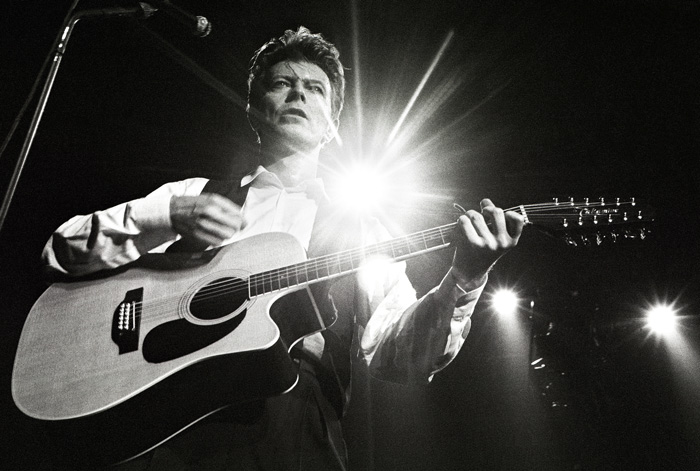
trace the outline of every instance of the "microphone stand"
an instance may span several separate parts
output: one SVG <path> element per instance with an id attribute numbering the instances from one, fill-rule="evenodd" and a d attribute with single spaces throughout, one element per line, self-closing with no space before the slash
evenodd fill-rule
<path id="1" fill-rule="evenodd" d="M 31 123 L 18 158 L 9 184 L 0 208 L 0 231 L 1 231 L 7 215 L 23 169 L 45 108 L 63 56 L 66 50 L 68 41 L 73 30 L 78 21 L 82 19 L 92 19 L 110 17 L 134 17 L 143 19 L 148 18 L 157 10 L 146 3 L 140 3 L 138 7 L 125 8 L 119 7 L 85 10 L 73 13 L 77 4 L 77 0 L 70 9 L 60 29 L 57 37 L 52 46 L 53 60 L 36 107 Z M 13 128 L 4 144 L 6 144 L 16 128 Z M 45 61 L 39 75 L 43 73 L 46 63 Z M 34 88 L 30 94 L 29 100 L 34 92 Z"/>

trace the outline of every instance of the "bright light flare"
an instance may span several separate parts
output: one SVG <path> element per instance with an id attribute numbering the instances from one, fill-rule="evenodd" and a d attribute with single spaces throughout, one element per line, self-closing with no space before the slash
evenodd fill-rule
<path id="1" fill-rule="evenodd" d="M 372 256 L 364 261 L 358 274 L 358 280 L 364 292 L 368 293 L 372 296 L 376 287 L 379 286 L 388 278 L 393 266 L 390 258 L 383 256 Z"/>
<path id="2" fill-rule="evenodd" d="M 509 289 L 500 289 L 494 293 L 491 300 L 491 306 L 499 315 L 508 317 L 512 316 L 517 312 L 519 304 L 519 299 L 516 293 Z"/>
<path id="3" fill-rule="evenodd" d="M 440 48 L 418 86 L 389 136 L 388 141 L 389 143 L 393 141 L 397 134 L 400 128 L 424 87 L 430 77 L 434 71 L 443 55 L 447 47 L 450 43 L 454 35 L 454 31 L 450 30 L 443 42 Z"/>
<path id="4" fill-rule="evenodd" d="M 675 309 L 668 305 L 660 304 L 651 308 L 647 312 L 647 325 L 651 331 L 659 335 L 667 335 L 675 332 L 677 324 L 677 314 Z"/>
<path id="5" fill-rule="evenodd" d="M 390 182 L 375 168 L 367 164 L 355 163 L 353 166 L 345 170 L 339 177 L 336 188 L 336 197 L 344 206 L 363 211 L 375 209 L 381 206 L 386 196 L 386 190 L 390 186 Z"/>

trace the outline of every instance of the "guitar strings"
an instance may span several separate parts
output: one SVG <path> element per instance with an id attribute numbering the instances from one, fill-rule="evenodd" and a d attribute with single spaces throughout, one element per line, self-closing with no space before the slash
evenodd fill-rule
<path id="1" fill-rule="evenodd" d="M 352 253 L 360 253 L 360 261 L 366 253 L 395 251 L 393 242 L 374 245 L 372 250 L 362 249 L 355 249 L 335 255 L 323 257 L 281 269 L 277 269 L 253 275 L 247 280 L 237 279 L 232 280 L 227 279 L 207 285 L 198 291 L 196 299 L 191 302 L 203 303 L 218 300 L 222 294 L 231 294 L 231 292 L 245 292 L 250 284 L 261 285 L 263 294 L 285 289 L 290 287 L 289 283 L 284 284 L 282 280 L 296 279 L 290 286 L 297 286 L 329 278 L 335 275 L 352 272 L 356 270 L 352 261 L 359 256 Z M 450 225 L 405 237 L 410 253 L 411 237 L 414 245 L 421 237 L 425 243 L 425 237 L 432 238 L 436 231 L 443 237 L 442 231 L 446 228 L 450 228 L 455 225 Z M 566 207 L 567 203 L 546 203 L 537 205 L 529 205 L 523 206 L 529 210 L 550 211 L 560 209 L 562 204 Z M 339 266 L 350 261 L 351 266 L 349 270 L 339 270 L 335 274 L 330 271 L 331 264 Z M 559 213 L 554 215 L 544 215 L 545 218 L 569 216 L 569 213 Z M 601 207 L 606 205 L 597 203 L 588 205 L 588 207 Z M 316 274 L 312 278 L 308 276 L 309 269 Z M 515 207 L 509 210 L 520 211 L 522 207 Z M 537 219 L 541 219 L 539 214 L 531 214 Z M 300 273 L 304 274 L 301 278 L 305 281 L 299 282 Z M 319 271 L 328 273 L 323 275 L 319 274 Z M 299 271 L 300 266 L 304 271 Z"/>
<path id="2" fill-rule="evenodd" d="M 386 253 L 394 250 L 394 246 L 389 242 L 384 242 L 370 247 L 351 249 L 332 255 L 325 256 L 310 260 L 286 267 L 267 271 L 252 275 L 246 280 L 235 278 L 222 279 L 211 283 L 198 290 L 196 297 L 191 301 L 199 303 L 218 301 L 222 295 L 229 295 L 233 292 L 249 292 L 249 286 L 255 286 L 256 293 L 253 297 L 264 294 L 327 279 L 333 276 L 358 270 L 360 262 L 375 253 Z M 416 245 L 418 240 L 434 239 L 438 236 L 444 245 L 450 243 L 445 240 L 445 231 L 452 228 L 453 224 L 427 231 L 423 234 L 413 234 L 405 237 L 407 246 Z M 148 300 L 149 309 L 157 316 L 157 309 L 162 302 L 168 303 L 172 297 Z M 333 273 L 331 266 L 341 267 L 349 264 L 351 268 Z M 143 308 L 142 301 L 138 306 Z"/>
<path id="3" fill-rule="evenodd" d="M 251 275 L 248 279 L 234 278 L 225 278 L 206 285 L 197 291 L 191 302 L 202 303 L 219 301 L 222 296 L 245 293 L 247 298 L 254 298 L 260 295 L 284 290 L 298 286 L 302 286 L 359 270 L 359 266 L 355 266 L 355 261 L 362 262 L 368 255 L 396 253 L 397 246 L 401 255 L 393 258 L 399 259 L 405 255 L 441 248 L 451 243 L 450 236 L 457 223 L 453 223 L 366 247 L 351 249 L 305 261 L 296 264 Z M 616 201 L 608 203 L 594 201 L 587 204 L 573 204 L 569 201 L 532 204 L 516 206 L 505 210 L 527 215 L 529 220 L 563 219 L 567 217 L 579 217 L 579 213 L 560 212 L 573 209 L 582 210 L 589 208 L 619 208 L 637 204 L 633 200 L 621 202 Z M 149 315 L 159 316 L 158 309 L 160 304 L 169 304 L 174 295 L 136 303 L 143 313 L 144 302 L 148 305 Z M 603 213 L 598 215 L 606 222 L 609 217 L 619 218 L 623 215 L 616 213 Z M 427 242 L 434 242 L 439 237 L 440 243 L 429 247 Z M 417 251 L 410 248 L 421 245 L 426 247 Z M 251 295 L 251 286 L 255 287 L 256 294 Z M 342 267 L 349 264 L 350 268 L 343 271 Z M 585 217 L 596 216 L 585 213 Z M 331 267 L 339 268 L 332 272 Z"/>
<path id="4" fill-rule="evenodd" d="M 256 285 L 262 285 L 263 294 L 290 288 L 289 283 L 285 286 L 280 280 L 289 280 L 296 277 L 296 282 L 291 283 L 292 287 L 323 280 L 338 274 L 348 273 L 357 270 L 353 267 L 349 270 L 332 273 L 329 268 L 330 264 L 341 266 L 345 263 L 351 262 L 359 256 L 352 253 L 360 253 L 360 259 L 368 252 L 372 253 L 394 251 L 393 243 L 401 239 L 395 241 L 378 244 L 369 248 L 353 249 L 334 255 L 322 257 L 280 269 L 276 269 L 253 275 L 247 280 L 239 279 L 227 279 L 207 285 L 198 291 L 197 298 L 192 300 L 198 303 L 217 300 L 223 294 L 229 294 L 233 292 L 244 292 L 248 291 L 247 287 L 252 283 Z M 546 203 L 514 207 L 507 209 L 521 213 L 523 207 L 532 213 L 529 215 L 538 220 L 555 217 L 559 218 L 571 215 L 567 213 L 549 214 L 540 215 L 531 211 L 550 211 L 562 209 L 566 209 L 569 203 Z M 405 237 L 410 253 L 411 237 L 414 244 L 422 239 L 434 237 L 437 231 L 442 238 L 442 231 L 447 228 L 451 228 L 455 225 L 454 224 L 410 235 Z M 586 207 L 602 207 L 607 205 L 597 202 Z M 312 278 L 308 276 L 309 269 L 316 274 Z M 327 272 L 327 275 L 320 275 L 318 270 Z M 303 282 L 299 282 L 300 272 L 302 275 Z M 150 300 L 149 304 L 157 302 L 157 300 Z M 607 206 L 621 206 L 614 203 Z M 265 288 L 266 283 L 270 286 L 269 290 Z M 299 272 L 300 266 L 304 270 Z"/>
<path id="5" fill-rule="evenodd" d="M 391 240 L 367 247 L 346 250 L 337 254 L 324 256 L 286 267 L 267 271 L 252 275 L 246 280 L 238 278 L 215 281 L 201 288 L 190 302 L 197 302 L 201 308 L 201 303 L 219 301 L 222 296 L 227 296 L 233 293 L 249 293 L 249 286 L 256 286 L 257 293 L 252 297 L 324 280 L 340 274 L 352 272 L 361 269 L 355 260 L 360 261 L 376 253 L 385 253 L 395 250 Z M 451 224 L 419 233 L 409 235 L 404 237 L 410 254 L 410 246 L 419 244 L 418 240 L 423 240 L 425 246 L 428 250 L 427 241 L 439 237 L 443 246 L 450 244 L 445 238 L 456 224 Z M 150 316 L 157 318 L 162 314 L 172 316 L 170 312 L 160 313 L 160 307 L 165 304 L 170 304 L 170 300 L 176 298 L 168 296 L 158 299 L 152 299 L 147 301 Z M 331 266 L 340 266 L 350 264 L 351 269 L 335 273 L 331 273 Z M 143 313 L 145 301 L 135 303 L 141 313 Z M 286 285 L 280 280 L 287 280 Z M 289 283 L 293 278 L 297 281 Z M 299 282 L 300 278 L 305 281 Z"/>

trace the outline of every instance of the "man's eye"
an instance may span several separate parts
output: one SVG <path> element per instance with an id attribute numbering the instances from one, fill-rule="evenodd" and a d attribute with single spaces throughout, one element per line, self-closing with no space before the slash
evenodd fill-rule
<path id="1" fill-rule="evenodd" d="M 275 88 L 283 88 L 289 86 L 289 82 L 285 80 L 276 80 L 272 82 L 272 87 Z"/>

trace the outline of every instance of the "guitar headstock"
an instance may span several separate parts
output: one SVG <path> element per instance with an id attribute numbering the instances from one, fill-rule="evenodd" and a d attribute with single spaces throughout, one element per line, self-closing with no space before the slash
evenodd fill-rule
<path id="1" fill-rule="evenodd" d="M 538 204 L 524 205 L 511 209 L 523 215 L 527 224 L 533 225 L 551 235 L 562 239 L 567 245 L 577 247 L 599 246 L 604 243 L 646 239 L 651 233 L 650 225 L 655 220 L 651 208 L 642 206 L 633 198 L 624 199 L 620 198 L 607 199 L 602 197 L 596 199 L 584 198 L 580 200 L 569 198 L 561 200 L 556 198 L 551 202 Z"/>

